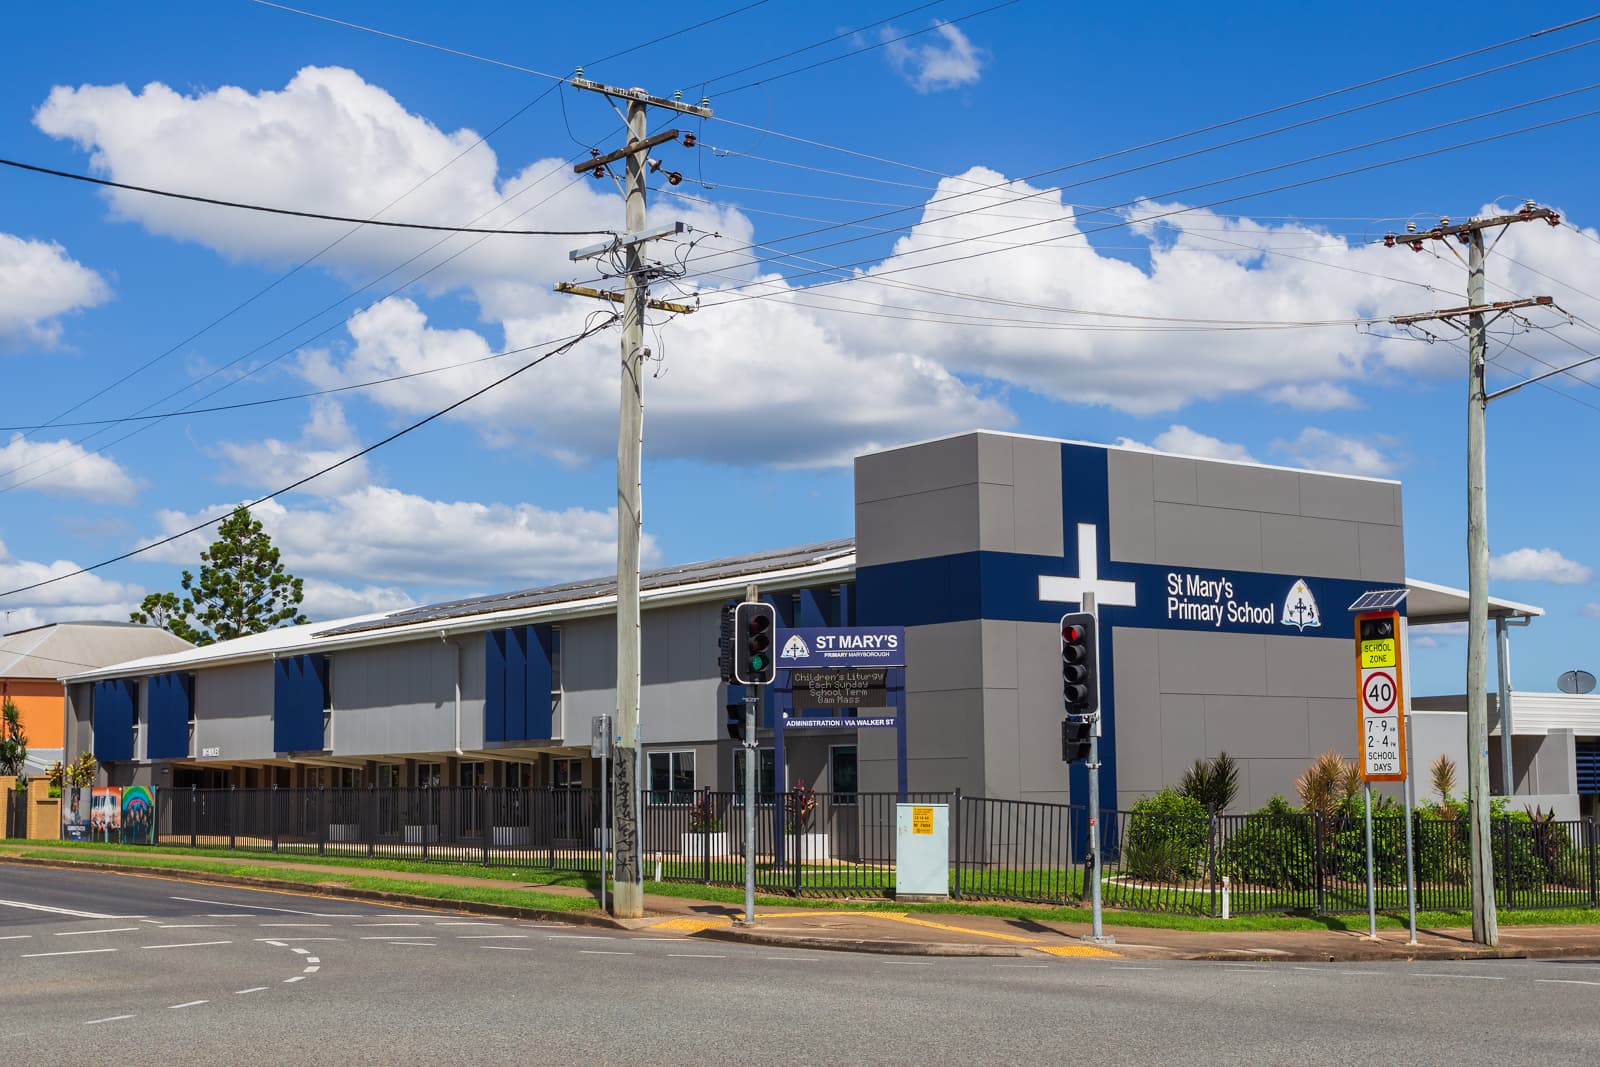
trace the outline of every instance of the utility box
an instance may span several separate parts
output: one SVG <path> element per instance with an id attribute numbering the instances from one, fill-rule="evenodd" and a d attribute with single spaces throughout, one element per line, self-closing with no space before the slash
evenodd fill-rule
<path id="1" fill-rule="evenodd" d="M 897 900 L 917 902 L 949 900 L 949 808 L 947 804 L 902 803 L 897 805 L 895 895 Z"/>

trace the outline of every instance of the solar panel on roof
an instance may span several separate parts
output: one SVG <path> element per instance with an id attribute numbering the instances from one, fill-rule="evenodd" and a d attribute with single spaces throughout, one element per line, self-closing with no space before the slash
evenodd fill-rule
<path id="1" fill-rule="evenodd" d="M 317 637 L 337 636 L 553 604 L 615 594 L 615 577 L 604 577 L 404 609 L 379 619 L 318 631 Z M 650 590 L 744 575 L 753 575 L 826 560 L 846 555 L 854 550 L 852 538 L 657 569 L 640 574 L 641 590 Z"/>
<path id="2" fill-rule="evenodd" d="M 1351 612 L 1394 610 L 1406 600 L 1409 590 L 1405 588 L 1368 591 L 1360 596 L 1348 609 Z"/>

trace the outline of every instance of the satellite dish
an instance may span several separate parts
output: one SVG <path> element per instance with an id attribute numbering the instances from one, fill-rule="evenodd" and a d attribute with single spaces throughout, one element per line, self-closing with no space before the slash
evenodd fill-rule
<path id="1" fill-rule="evenodd" d="M 1596 678 L 1594 674 L 1583 670 L 1573 670 L 1565 672 L 1559 676 L 1557 684 L 1560 691 L 1569 694 L 1588 694 L 1596 688 Z"/>

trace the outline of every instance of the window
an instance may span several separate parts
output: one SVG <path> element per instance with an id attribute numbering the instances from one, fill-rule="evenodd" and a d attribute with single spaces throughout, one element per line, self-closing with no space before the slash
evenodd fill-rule
<path id="1" fill-rule="evenodd" d="M 650 805 L 676 804 L 690 804 L 694 788 L 694 751 L 674 751 L 670 752 L 650 752 L 648 758 L 650 793 Z"/>
<path id="2" fill-rule="evenodd" d="M 505 764 L 505 786 L 514 789 L 521 789 L 532 788 L 535 780 L 534 773 L 534 765 L 525 761 Z"/>
<path id="3" fill-rule="evenodd" d="M 586 760 L 579 758 L 553 758 L 552 763 L 552 784 L 557 789 L 574 788 L 582 788 L 584 784 L 584 775 L 583 770 Z"/>
<path id="4" fill-rule="evenodd" d="M 334 769 L 333 786 L 340 788 L 358 788 L 360 785 L 361 769 L 351 767 L 341 767 Z"/>
<path id="5" fill-rule="evenodd" d="M 835 745 L 830 747 L 829 780 L 833 804 L 855 804 L 858 785 L 857 745 Z"/>
<path id="6" fill-rule="evenodd" d="M 484 763 L 480 761 L 466 761 L 458 765 L 458 782 L 461 787 L 468 788 L 479 788 L 485 783 Z"/>
<path id="7" fill-rule="evenodd" d="M 383 764 L 378 767 L 378 788 L 389 789 L 399 788 L 401 782 L 401 766 L 393 764 Z"/>
<path id="8" fill-rule="evenodd" d="M 775 752 L 772 748 L 759 749 L 758 765 L 756 784 L 758 802 L 766 801 L 770 803 L 770 797 L 775 791 Z M 733 773 L 733 784 L 736 805 L 743 805 L 745 795 L 745 760 L 747 750 L 740 748 L 734 750 Z"/>
<path id="9" fill-rule="evenodd" d="M 416 783 L 417 787 L 438 788 L 442 782 L 441 765 L 435 761 L 430 763 L 417 763 L 416 768 Z"/>

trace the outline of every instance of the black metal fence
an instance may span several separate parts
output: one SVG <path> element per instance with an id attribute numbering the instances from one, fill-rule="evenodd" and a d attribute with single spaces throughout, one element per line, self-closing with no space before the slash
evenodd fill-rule
<path id="1" fill-rule="evenodd" d="M 755 854 L 757 888 L 766 894 L 887 896 L 895 890 L 898 803 L 948 804 L 950 895 L 955 899 L 1077 904 L 1089 899 L 1088 817 L 1082 807 L 941 793 L 764 794 L 757 797 L 754 837 L 747 840 L 743 794 L 704 791 L 640 794 L 638 852 L 646 879 L 742 887 L 747 844 Z M 442 788 L 168 789 L 156 791 L 157 840 L 170 845 L 599 873 L 608 837 L 599 789 Z M 1363 912 L 1367 906 L 1365 820 L 1300 813 L 1192 816 L 1109 810 L 1101 812 L 1102 898 L 1108 908 L 1206 915 L 1290 912 Z M 1600 905 L 1600 833 L 1594 820 L 1559 822 L 1505 816 L 1491 821 L 1497 904 L 1502 908 L 1534 909 Z M 1457 911 L 1469 908 L 1468 822 L 1416 816 L 1412 824 L 1418 910 Z M 1395 911 L 1406 907 L 1405 818 L 1381 815 L 1373 819 L 1376 907 Z"/>

